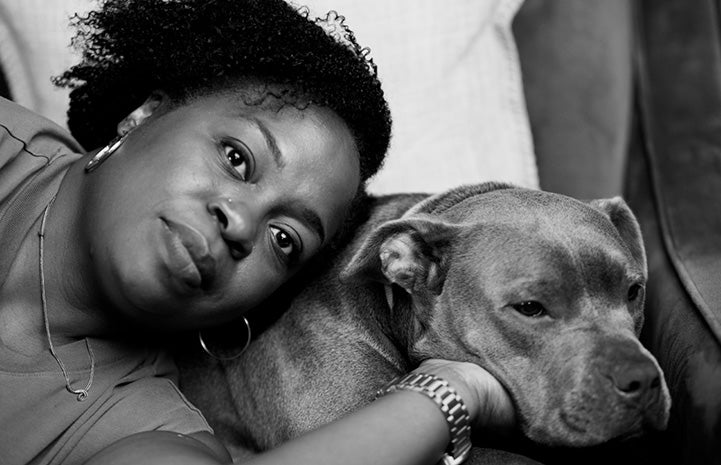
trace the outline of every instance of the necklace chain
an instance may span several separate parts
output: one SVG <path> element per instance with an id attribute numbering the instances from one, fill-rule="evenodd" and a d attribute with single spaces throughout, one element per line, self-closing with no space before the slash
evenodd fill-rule
<path id="1" fill-rule="evenodd" d="M 65 379 L 66 389 L 71 393 L 76 395 L 78 401 L 84 401 L 88 396 L 88 392 L 92 385 L 94 376 L 95 362 L 94 355 L 88 338 L 84 338 L 90 361 L 90 372 L 89 379 L 84 389 L 73 389 L 71 385 L 70 379 L 64 364 L 56 352 L 53 344 L 50 329 L 47 308 L 44 269 L 44 247 L 45 227 L 48 213 L 57 196 L 57 193 L 49 202 L 44 210 L 39 232 L 39 269 L 42 307 L 45 330 L 50 352 L 53 357 L 59 366 Z"/>

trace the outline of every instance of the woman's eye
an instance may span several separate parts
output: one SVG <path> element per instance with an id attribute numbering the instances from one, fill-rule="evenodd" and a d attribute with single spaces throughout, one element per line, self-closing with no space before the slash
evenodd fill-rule
<path id="1" fill-rule="evenodd" d="M 241 149 L 229 144 L 223 144 L 224 153 L 229 163 L 237 173 L 241 180 L 246 181 L 250 178 L 252 167 L 252 159 L 249 150 Z"/>
<path id="2" fill-rule="evenodd" d="M 278 248 L 283 254 L 289 258 L 295 258 L 300 252 L 300 247 L 296 243 L 291 234 L 278 227 L 270 226 L 270 230 L 272 237 Z"/>
<path id="3" fill-rule="evenodd" d="M 536 301 L 526 301 L 511 305 L 514 309 L 523 315 L 527 317 L 540 317 L 546 314 L 547 312 L 543 305 Z"/>
<path id="4" fill-rule="evenodd" d="M 627 296 L 629 302 L 636 300 L 638 296 L 643 288 L 640 284 L 634 284 L 629 287 L 629 288 Z"/>

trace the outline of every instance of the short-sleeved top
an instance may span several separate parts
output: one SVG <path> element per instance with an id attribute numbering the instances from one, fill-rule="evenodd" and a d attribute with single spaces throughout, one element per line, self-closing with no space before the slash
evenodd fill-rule
<path id="1" fill-rule="evenodd" d="M 65 388 L 65 379 L 57 363 L 48 351 L 35 356 L 28 356 L 15 352 L 0 342 L 0 463 L 5 465 L 82 463 L 95 453 L 116 440 L 137 432 L 165 430 L 187 434 L 212 430 L 198 410 L 189 403 L 176 387 L 177 370 L 171 358 L 163 352 L 127 343 L 89 338 L 95 360 L 94 380 L 87 399 L 81 402 Z M 0 292 L 23 239 L 30 234 L 37 234 L 37 222 L 45 207 L 56 192 L 69 166 L 83 156 L 83 149 L 66 131 L 53 123 L 11 102 L 0 98 Z M 90 360 L 85 341 L 81 340 L 55 348 L 69 373 L 73 387 L 84 387 L 90 375 Z"/>

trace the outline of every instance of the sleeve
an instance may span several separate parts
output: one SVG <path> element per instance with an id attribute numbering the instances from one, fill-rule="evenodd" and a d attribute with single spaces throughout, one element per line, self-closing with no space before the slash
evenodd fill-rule
<path id="1" fill-rule="evenodd" d="M 82 156 L 82 148 L 66 131 L 48 120 L 12 102 L 0 97 L 0 252 L 0 282 L 4 280 L 12 262 L 11 258 L 17 251 L 21 240 L 34 220 L 47 203 L 62 179 L 61 171 L 67 168 L 68 164 Z"/>
<path id="2" fill-rule="evenodd" d="M 58 146 L 64 146 L 73 151 L 80 153 L 84 152 L 82 146 L 70 135 L 68 131 L 50 120 L 10 100 L 0 97 L 0 144 L 12 141 L 21 145 L 25 144 L 25 148 L 32 152 L 49 156 L 56 151 Z M 8 158 L 4 151 L 0 155 L 0 169 Z"/>
<path id="3" fill-rule="evenodd" d="M 34 172 L 45 167 L 53 161 L 58 155 L 66 153 L 84 153 L 83 147 L 64 129 L 47 119 L 15 103 L 0 97 L 0 200 L 7 199 L 14 190 L 21 184 Z"/>
<path id="4" fill-rule="evenodd" d="M 159 377 L 137 379 L 139 380 L 115 388 L 111 396 L 103 403 L 103 407 L 95 411 L 91 417 L 82 422 L 82 427 L 73 435 L 77 438 L 71 450 L 66 450 L 67 455 L 62 459 L 62 463 L 83 463 L 96 453 L 119 439 L 136 433 L 150 431 L 170 431 L 186 434 L 190 434 L 205 431 L 214 432 L 198 409 L 189 402 L 170 379 Z"/>

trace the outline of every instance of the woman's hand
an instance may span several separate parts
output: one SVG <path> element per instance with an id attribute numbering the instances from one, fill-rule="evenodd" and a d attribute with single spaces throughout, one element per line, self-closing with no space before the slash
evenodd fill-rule
<path id="1" fill-rule="evenodd" d="M 483 368 L 475 364 L 464 362 L 458 362 L 436 359 L 430 359 L 422 362 L 415 372 L 432 374 L 444 379 L 455 389 L 465 403 L 470 415 L 472 428 L 491 430 L 502 433 L 510 431 L 515 425 L 515 411 L 511 399 L 506 391 L 496 378 Z"/>

